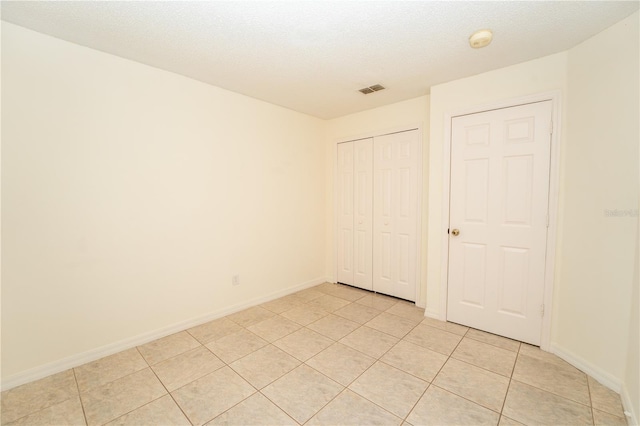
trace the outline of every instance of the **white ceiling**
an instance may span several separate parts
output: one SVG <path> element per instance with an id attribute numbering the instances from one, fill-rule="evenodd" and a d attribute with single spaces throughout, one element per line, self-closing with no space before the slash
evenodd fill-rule
<path id="1" fill-rule="evenodd" d="M 311 115 L 327 119 L 427 94 L 433 85 L 559 52 L 576 45 L 638 10 L 639 1 L 524 1 L 520 2 L 448 1 L 242 1 L 182 2 L 126 1 L 25 2 L 2 1 L 1 10 L 3 20 L 66 40 L 186 76 Z M 469 48 L 468 39 L 472 31 L 488 27 L 494 31 L 494 41 L 489 47 L 478 50 Z M 365 96 L 356 90 L 378 83 L 388 89 Z"/>

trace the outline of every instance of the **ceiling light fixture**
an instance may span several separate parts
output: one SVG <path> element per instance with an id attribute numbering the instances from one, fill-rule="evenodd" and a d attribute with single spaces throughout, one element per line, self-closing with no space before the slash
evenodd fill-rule
<path id="1" fill-rule="evenodd" d="M 480 48 L 485 47 L 491 43 L 493 36 L 492 31 L 487 29 L 479 30 L 473 33 L 469 38 L 469 43 L 472 48 Z"/>

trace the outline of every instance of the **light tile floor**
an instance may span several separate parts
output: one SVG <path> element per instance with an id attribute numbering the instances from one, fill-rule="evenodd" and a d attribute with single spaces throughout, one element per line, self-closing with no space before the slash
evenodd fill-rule
<path id="1" fill-rule="evenodd" d="M 519 425 L 626 425 L 619 396 L 563 360 L 532 346 L 458 325 L 423 317 L 424 311 L 407 302 L 341 285 L 327 283 L 287 296 L 2 393 L 2 425 L 223 425 L 369 424 L 392 425 Z"/>

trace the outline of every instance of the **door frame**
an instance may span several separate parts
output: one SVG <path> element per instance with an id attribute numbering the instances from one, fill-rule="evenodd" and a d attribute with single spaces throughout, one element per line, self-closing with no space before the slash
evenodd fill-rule
<path id="1" fill-rule="evenodd" d="M 441 263 L 440 304 L 439 320 L 446 321 L 447 315 L 448 281 L 449 251 L 449 235 L 450 191 L 452 119 L 455 117 L 544 101 L 552 101 L 552 129 L 551 138 L 549 196 L 547 237 L 545 263 L 545 273 L 543 298 L 544 312 L 542 319 L 540 347 L 546 351 L 550 351 L 550 340 L 552 317 L 552 306 L 553 290 L 555 282 L 555 259 L 557 236 L 560 180 L 560 155 L 562 107 L 561 98 L 561 92 L 558 90 L 520 97 L 464 108 L 446 113 L 444 119 L 443 163 L 442 222 L 443 236 L 441 241 L 442 259 Z"/>
<path id="2" fill-rule="evenodd" d="M 421 306 L 422 284 L 422 219 L 423 187 L 423 158 L 424 132 L 422 123 L 403 125 L 382 130 L 366 132 L 349 137 L 336 138 L 332 146 L 331 160 L 333 165 L 332 193 L 333 205 L 333 273 L 332 282 L 337 282 L 338 260 L 338 214 L 337 210 L 338 206 L 337 199 L 337 148 L 338 144 L 403 132 L 417 130 L 419 143 L 417 149 L 418 162 L 417 173 L 417 194 L 416 207 L 417 211 L 416 236 L 416 268 L 415 275 L 416 279 L 415 302 L 416 306 L 425 307 Z"/>

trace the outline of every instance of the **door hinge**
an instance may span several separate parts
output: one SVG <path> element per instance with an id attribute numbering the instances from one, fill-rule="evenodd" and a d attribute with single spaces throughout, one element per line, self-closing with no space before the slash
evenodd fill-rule
<path id="1" fill-rule="evenodd" d="M 541 304 L 540 311 L 541 317 L 544 317 L 545 309 L 545 305 L 543 304 Z"/>

